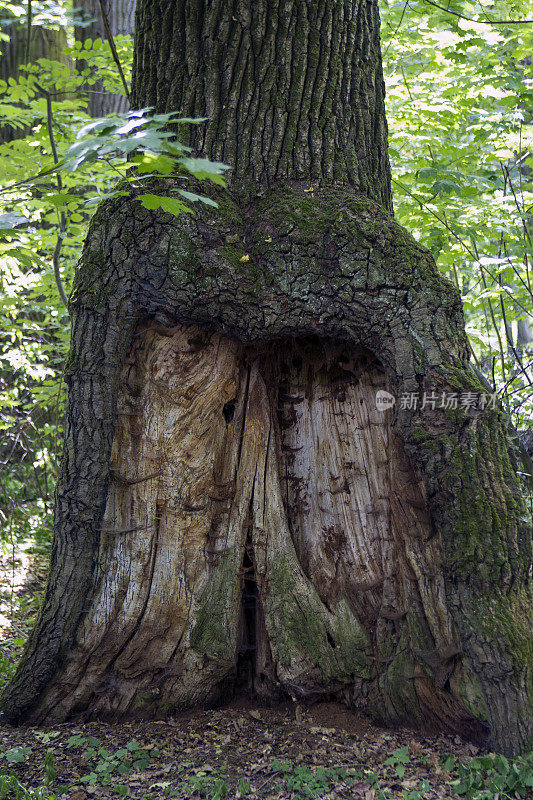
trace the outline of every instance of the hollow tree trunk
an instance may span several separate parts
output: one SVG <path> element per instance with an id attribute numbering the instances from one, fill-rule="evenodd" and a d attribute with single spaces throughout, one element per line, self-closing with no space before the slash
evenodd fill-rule
<path id="1" fill-rule="evenodd" d="M 54 722 L 78 715 L 114 719 L 161 716 L 173 709 L 215 702 L 242 688 L 264 698 L 337 696 L 385 721 L 405 721 L 461 733 L 510 752 L 524 749 L 530 736 L 530 583 L 531 533 L 516 471 L 518 458 L 501 408 L 479 402 L 441 406 L 442 396 L 475 397 L 486 392 L 469 364 L 460 299 L 454 287 L 439 276 L 431 256 L 392 220 L 376 4 L 359 0 L 226 2 L 142 0 L 138 10 L 134 90 L 135 104 L 211 118 L 208 126 L 193 128 L 189 142 L 196 151 L 234 164 L 229 189 L 214 192 L 220 208 L 177 219 L 145 210 L 133 199 L 115 199 L 97 211 L 83 252 L 71 300 L 72 346 L 66 371 L 69 389 L 63 468 L 57 491 L 54 549 L 46 600 L 23 661 L 2 700 L 5 717 L 12 722 Z M 378 395 L 397 398 L 394 406 L 380 410 Z M 180 182 L 165 184 L 171 194 Z"/>
<path id="2" fill-rule="evenodd" d="M 99 0 L 77 0 L 76 5 L 86 24 L 76 26 L 75 33 L 75 38 L 83 44 L 88 39 L 94 40 L 98 38 L 105 41 L 107 38 Z M 133 36 L 134 30 L 135 11 L 137 0 L 105 0 L 104 6 L 112 36 L 129 35 Z M 101 81 L 91 86 L 88 96 L 88 113 L 94 117 L 100 117 L 108 114 L 125 112 L 129 108 L 127 99 L 124 95 L 106 91 Z M 78 63 L 78 69 L 83 69 L 84 63 L 81 59 Z"/>

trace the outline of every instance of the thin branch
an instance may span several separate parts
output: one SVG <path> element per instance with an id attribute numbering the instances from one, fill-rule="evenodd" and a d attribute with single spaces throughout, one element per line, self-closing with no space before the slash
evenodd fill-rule
<path id="1" fill-rule="evenodd" d="M 477 261 L 477 257 L 474 251 L 470 249 L 466 243 L 453 230 L 446 221 L 442 219 L 439 215 L 430 208 L 428 204 L 421 200 L 400 181 L 392 178 L 392 182 L 396 184 L 408 195 L 417 202 L 421 210 L 425 209 L 447 229 L 451 234 L 461 245 L 472 258 Z"/>
<path id="2" fill-rule="evenodd" d="M 506 313 L 505 309 L 505 305 L 503 301 L 503 298 L 500 294 L 500 304 L 505 328 L 506 332 L 508 345 L 510 348 L 521 371 L 528 382 L 533 387 L 533 383 L 531 379 L 525 369 L 521 358 L 518 352 L 515 347 L 513 342 L 508 333 L 510 327 L 508 322 Z"/>
<path id="3" fill-rule="evenodd" d="M 60 271 L 60 256 L 63 239 L 66 232 L 66 215 L 64 211 L 61 211 L 60 216 L 59 230 L 53 255 L 54 276 L 60 297 L 66 308 L 68 308 L 68 299 L 62 283 Z M 51 93 L 43 87 L 36 83 L 38 90 L 44 94 L 46 100 L 47 114 L 47 128 L 54 164 L 57 165 L 59 161 L 53 128 L 53 113 Z M 61 193 L 63 188 L 62 180 L 60 172 L 56 172 L 56 177 L 58 192 Z"/>
<path id="4" fill-rule="evenodd" d="M 402 24 L 408 4 L 409 0 L 406 0 L 402 12 L 399 23 L 398 24 L 391 34 L 389 43 L 383 57 L 386 57 L 391 46 L 393 37 L 395 36 Z M 389 29 L 392 26 L 388 25 Z"/>
<path id="5" fill-rule="evenodd" d="M 449 8 L 444 7 L 432 0 L 425 0 L 423 1 L 445 12 L 460 18 L 464 20 L 478 24 L 493 25 L 514 25 L 531 24 L 533 23 L 533 19 L 517 20 L 494 20 L 490 19 L 484 20 L 475 20 Z"/>
<path id="6" fill-rule="evenodd" d="M 482 366 L 476 355 L 469 337 L 467 336 L 467 345 L 470 352 L 473 357 L 474 360 L 477 367 L 481 372 L 482 370 Z"/>
<path id="7" fill-rule="evenodd" d="M 453 230 L 449 223 L 430 208 L 428 204 L 421 200 L 401 182 L 392 178 L 392 182 L 396 184 L 409 196 L 418 203 L 421 210 L 425 210 L 441 223 L 459 243 L 471 257 L 475 261 L 480 263 L 480 268 L 490 276 L 491 280 L 496 284 L 498 283 L 497 279 L 488 267 L 479 261 L 479 254 L 468 246 L 466 242 Z M 514 302 L 516 306 L 529 316 L 530 312 L 509 292 L 507 292 L 508 297 Z"/>
<path id="8" fill-rule="evenodd" d="M 66 216 L 63 210 L 60 215 L 60 229 L 57 237 L 56 244 L 53 255 L 53 259 L 54 275 L 58 290 L 65 307 L 68 309 L 68 299 L 62 283 L 60 271 L 60 256 L 63 239 L 63 237 L 66 231 Z"/>
<path id="9" fill-rule="evenodd" d="M 30 57 L 30 49 L 32 34 L 32 0 L 28 0 L 27 17 L 27 30 L 25 52 L 25 63 L 29 63 Z"/>
<path id="10" fill-rule="evenodd" d="M 117 52 L 113 36 L 104 4 L 104 0 L 99 0 L 100 9 L 101 9 L 102 18 L 107 39 L 109 43 L 113 57 L 118 69 L 128 102 L 131 106 L 130 93 Z"/>
<path id="11" fill-rule="evenodd" d="M 514 199 L 514 202 L 521 220 L 525 236 L 531 245 L 532 244 L 531 237 L 524 218 L 525 208 L 522 208 L 516 194 L 508 166 L 503 164 L 500 161 L 500 165 L 505 178 L 508 182 Z M 520 178 L 523 172 L 520 169 Z"/>
<path id="12" fill-rule="evenodd" d="M 505 359 L 504 350 L 499 328 L 496 321 L 491 299 L 487 298 L 490 315 L 495 333 L 498 341 L 499 351 L 501 363 L 503 382 L 507 380 L 506 376 Z M 481 268 L 480 270 L 484 287 L 487 288 L 486 280 Z M 496 385 L 494 370 L 494 359 L 493 362 L 493 384 Z"/>
<path id="13" fill-rule="evenodd" d="M 404 84 L 408 93 L 408 95 L 411 101 L 414 99 L 412 94 L 408 83 L 407 80 L 403 66 L 404 65 L 400 65 L 400 68 L 404 82 Z"/>

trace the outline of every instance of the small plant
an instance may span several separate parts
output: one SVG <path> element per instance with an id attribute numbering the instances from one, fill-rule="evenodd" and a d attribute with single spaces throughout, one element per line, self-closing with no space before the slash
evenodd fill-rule
<path id="1" fill-rule="evenodd" d="M 53 751 L 49 749 L 46 753 L 44 763 L 45 778 L 44 781 L 45 785 L 48 786 L 56 780 L 57 775 L 56 770 L 54 764 L 54 758 Z"/>
<path id="2" fill-rule="evenodd" d="M 403 778 L 405 774 L 405 767 L 404 765 L 410 762 L 410 757 L 408 753 L 408 746 L 394 750 L 392 755 L 384 762 L 384 765 L 389 766 L 393 766 L 399 778 Z"/>
<path id="3" fill-rule="evenodd" d="M 241 798 L 246 796 L 250 791 L 251 786 L 250 783 L 250 778 L 246 777 L 241 777 L 239 781 L 237 793 L 236 797 Z"/>
<path id="4" fill-rule="evenodd" d="M 113 774 L 122 776 L 127 775 L 132 771 L 144 771 L 148 765 L 151 758 L 159 756 L 159 749 L 143 750 L 136 741 L 130 741 L 125 747 L 112 752 L 103 747 L 102 742 L 94 737 L 85 737 L 77 735 L 67 739 L 67 747 L 78 747 L 88 745 L 84 755 L 85 759 L 91 767 L 91 771 L 81 778 L 81 782 L 91 785 L 109 785 Z M 113 787 L 120 794 L 124 794 L 128 788 L 120 787 Z"/>
<path id="5" fill-rule="evenodd" d="M 5 774 L 0 774 L 0 800 L 7 798 L 10 800 L 55 800 L 56 796 L 50 793 L 47 787 L 41 786 L 36 788 L 28 789 L 24 786 L 14 774 Z"/>
<path id="6" fill-rule="evenodd" d="M 533 792 L 533 751 L 511 763 L 503 754 L 491 754 L 474 758 L 467 765 L 459 764 L 457 768 L 458 779 L 449 783 L 455 793 L 463 796 L 468 800 L 492 800 L 497 797 L 503 800 L 509 799 L 530 797 Z"/>
<path id="7" fill-rule="evenodd" d="M 24 762 L 26 755 L 31 754 L 33 748 L 29 747 L 16 747 L 8 750 L 2 753 L 0 753 L 0 757 L 4 757 L 9 764 L 20 763 Z"/>
<path id="8" fill-rule="evenodd" d="M 450 753 L 446 753 L 441 757 L 440 762 L 442 769 L 448 772 L 452 772 L 455 768 L 456 762 L 455 756 Z"/>
<path id="9" fill-rule="evenodd" d="M 227 775 L 222 771 L 215 770 L 215 771 L 208 773 L 204 771 L 199 771 L 188 780 L 185 785 L 199 794 L 200 797 L 206 800 L 224 800 L 228 792 Z"/>
<path id="10" fill-rule="evenodd" d="M 351 769 L 318 767 L 313 771 L 306 765 L 296 766 L 290 761 L 282 761 L 275 759 L 272 764 L 272 770 L 282 775 L 283 783 L 274 787 L 276 791 L 288 790 L 294 800 L 304 800 L 308 798 L 321 797 L 331 792 L 334 785 L 340 781 L 344 781 L 350 786 L 363 777 L 360 771 Z"/>

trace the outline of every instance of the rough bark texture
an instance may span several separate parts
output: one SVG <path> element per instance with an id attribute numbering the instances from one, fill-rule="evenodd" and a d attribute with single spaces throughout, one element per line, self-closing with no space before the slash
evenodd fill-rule
<path id="1" fill-rule="evenodd" d="M 233 178 L 253 185 L 284 178 L 343 182 L 376 199 L 386 208 L 392 210 L 377 3 L 372 0 L 261 0 L 253 3 L 248 0 L 184 0 L 180 2 L 153 0 L 139 4 L 134 64 L 133 107 L 152 106 L 161 111 L 180 109 L 185 117 L 208 118 L 208 124 L 179 131 L 194 149 L 231 165 Z"/>
<path id="2" fill-rule="evenodd" d="M 134 35 L 135 12 L 137 0 L 105 0 L 104 5 L 112 35 Z M 75 32 L 76 39 L 82 43 L 89 39 L 107 39 L 99 0 L 77 0 L 76 5 L 83 17 L 89 24 L 77 26 Z M 124 95 L 116 94 L 106 91 L 101 83 L 97 83 L 89 87 L 88 111 L 91 116 L 98 117 L 113 113 L 121 113 L 127 111 L 129 107 L 127 99 Z M 79 61 L 78 67 L 83 68 L 83 62 Z"/>
<path id="3" fill-rule="evenodd" d="M 265 697 L 337 695 L 387 721 L 409 721 L 460 732 L 509 752 L 525 749 L 531 734 L 531 534 L 517 476 L 516 451 L 500 408 L 440 408 L 442 392 L 486 392 L 469 363 L 460 297 L 439 275 L 432 259 L 387 213 L 389 186 L 385 167 L 378 186 L 373 166 L 385 157 L 365 158 L 363 129 L 356 126 L 355 169 L 348 172 L 343 148 L 329 161 L 324 155 L 321 180 L 312 182 L 312 150 L 296 137 L 295 156 L 261 172 L 252 144 L 228 191 L 216 191 L 219 209 L 177 219 L 143 209 L 134 198 L 109 201 L 95 214 L 71 295 L 72 347 L 66 371 L 69 393 L 63 466 L 56 499 L 56 531 L 49 585 L 41 614 L 21 666 L 3 698 L 4 715 L 12 722 L 56 721 L 78 714 L 119 719 L 132 715 L 151 717 L 194 704 L 216 702 L 241 684 Z M 243 7 L 269 9 L 278 21 L 300 14 L 358 14 L 377 40 L 374 4 L 321 2 L 235 4 L 233 16 Z M 137 103 L 141 103 L 140 61 L 147 86 L 169 81 L 180 65 L 166 52 L 149 62 L 145 22 L 137 39 Z M 418 395 L 418 405 L 379 412 L 374 401 L 377 389 Z M 174 11 L 190 8 L 192 31 L 219 3 L 178 3 Z M 353 60 L 344 69 L 379 75 L 379 50 L 371 61 Z M 279 140 L 262 116 L 268 150 Z M 144 0 L 140 20 L 160 7 L 156 0 Z M 340 164 L 340 183 L 330 181 L 329 164 Z M 187 56 L 191 77 L 201 54 Z M 356 177 L 366 163 L 368 181 Z M 305 181 L 294 179 L 307 163 Z M 170 195 L 181 184 L 165 182 Z M 438 400 L 421 403 L 424 391 Z M 216 156 L 219 139 L 206 152 Z M 156 79 L 160 63 L 170 67 Z M 254 192 L 246 178 L 258 177 Z"/>

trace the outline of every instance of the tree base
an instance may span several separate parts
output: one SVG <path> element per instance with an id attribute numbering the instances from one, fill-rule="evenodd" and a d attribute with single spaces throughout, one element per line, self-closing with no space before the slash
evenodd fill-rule
<path id="1" fill-rule="evenodd" d="M 73 343 L 67 369 L 69 393 L 64 464 L 56 501 L 56 533 L 47 598 L 24 660 L 2 701 L 6 720 L 53 723 L 76 715 L 113 719 L 163 716 L 175 709 L 216 703 L 243 684 L 262 697 L 340 698 L 385 722 L 407 722 L 460 733 L 508 752 L 524 749 L 531 733 L 528 640 L 530 538 L 506 421 L 499 408 L 444 408 L 437 403 L 442 394 L 484 392 L 469 366 L 459 299 L 424 252 L 372 202 L 332 188 L 311 198 L 297 185 L 240 203 L 224 194 L 217 215 L 175 221 L 125 201 L 96 215 L 72 295 Z M 377 392 L 395 395 L 395 410 L 376 407 Z M 397 402 L 405 395 L 416 395 L 418 406 Z M 435 400 L 422 405 L 423 392 Z"/>
<path id="2" fill-rule="evenodd" d="M 76 715 L 118 720 L 133 716 L 152 716 L 195 705 L 219 702 L 239 685 L 265 699 L 337 697 L 390 721 L 417 722 L 480 738 L 486 737 L 486 727 L 471 716 L 450 684 L 460 674 L 451 618 L 446 608 L 439 542 L 431 527 L 423 487 L 391 427 L 392 410 L 380 410 L 377 400 L 392 388 L 377 360 L 369 352 L 349 352 L 344 346 L 313 338 L 280 341 L 260 348 L 246 348 L 226 338 L 179 325 L 164 335 L 148 328 L 138 333 L 123 370 L 110 470 L 111 478 L 92 593 L 88 598 L 76 643 L 31 717 L 34 723 L 58 721 Z"/>

